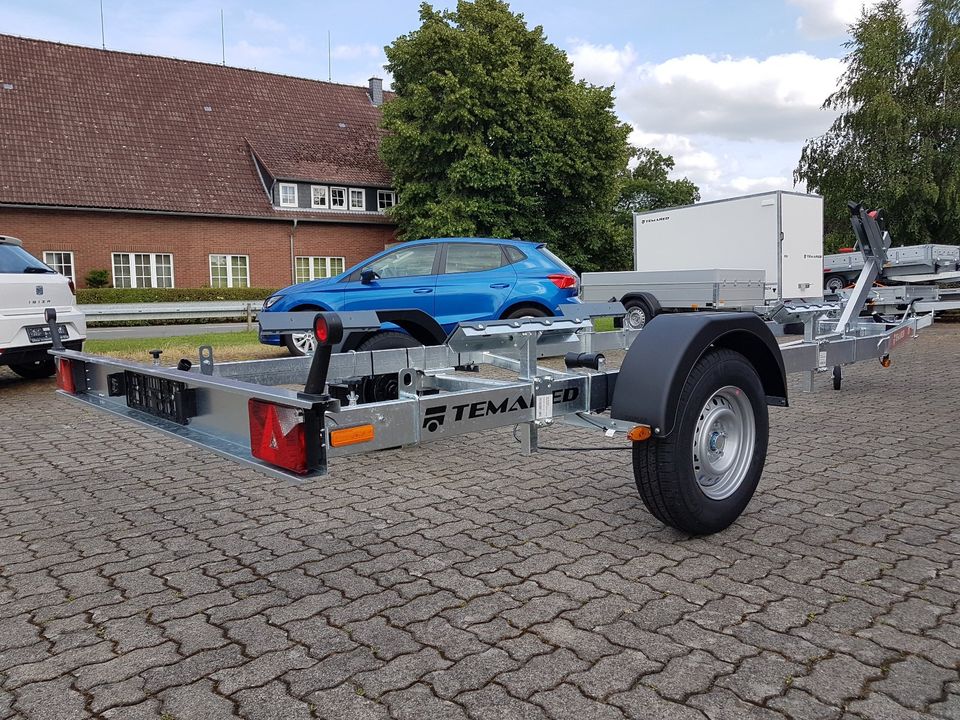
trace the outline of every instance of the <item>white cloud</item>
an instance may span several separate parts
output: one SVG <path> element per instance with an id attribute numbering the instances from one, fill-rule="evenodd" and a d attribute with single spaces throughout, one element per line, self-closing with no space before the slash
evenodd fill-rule
<path id="1" fill-rule="evenodd" d="M 776 55 L 760 59 L 689 55 L 655 63 L 639 63 L 632 47 L 593 46 L 582 42 L 569 53 L 577 75 L 597 84 L 615 84 L 618 114 L 634 127 L 630 140 L 636 146 L 652 146 L 675 158 L 674 177 L 688 177 L 699 186 L 704 200 L 772 189 L 792 189 L 792 173 L 804 141 L 825 131 L 835 116 L 819 109 L 823 101 L 835 88 L 843 66 L 839 58 L 817 58 L 805 53 Z"/>
<path id="2" fill-rule="evenodd" d="M 269 16 L 253 10 L 245 10 L 244 17 L 246 24 L 253 29 L 265 32 L 278 33 L 286 30 L 286 26 L 281 22 Z"/>
<path id="3" fill-rule="evenodd" d="M 343 60 L 372 59 L 376 59 L 383 56 L 383 49 L 371 44 L 361 44 L 359 45 L 337 45 L 333 47 L 331 53 L 333 58 Z"/>
<path id="4" fill-rule="evenodd" d="M 858 20 L 864 9 L 875 6 L 880 0 L 787 0 L 791 4 L 801 8 L 801 14 L 797 20 L 797 29 L 804 35 L 811 38 L 831 38 L 845 35 L 849 26 Z M 900 0 L 900 4 L 909 19 L 915 16 L 920 0 Z"/>

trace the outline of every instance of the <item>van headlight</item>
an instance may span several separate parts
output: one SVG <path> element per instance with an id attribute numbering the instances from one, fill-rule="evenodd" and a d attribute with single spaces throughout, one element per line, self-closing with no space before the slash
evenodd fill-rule
<path id="1" fill-rule="evenodd" d="M 269 297 L 264 301 L 263 308 L 268 309 L 274 305 L 282 297 L 279 295 L 276 295 Z"/>

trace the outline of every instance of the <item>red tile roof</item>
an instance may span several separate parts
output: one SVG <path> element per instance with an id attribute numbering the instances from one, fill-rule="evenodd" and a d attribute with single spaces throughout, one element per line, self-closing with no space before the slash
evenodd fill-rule
<path id="1" fill-rule="evenodd" d="M 351 218 L 347 213 L 275 211 L 264 189 L 251 156 L 251 148 L 274 177 L 369 186 L 390 187 L 390 175 L 378 155 L 380 111 L 369 101 L 368 89 L 190 61 L 109 51 L 0 35 L 0 203 L 142 210 L 216 215 Z M 373 213 L 351 217 L 361 222 L 390 222 Z"/>

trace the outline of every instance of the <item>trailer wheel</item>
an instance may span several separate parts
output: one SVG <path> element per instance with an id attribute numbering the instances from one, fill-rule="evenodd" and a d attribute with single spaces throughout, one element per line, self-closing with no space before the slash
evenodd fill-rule
<path id="1" fill-rule="evenodd" d="M 825 279 L 824 288 L 825 292 L 831 294 L 837 294 L 846 286 L 847 282 L 845 277 L 841 275 L 830 275 Z"/>
<path id="2" fill-rule="evenodd" d="M 700 358 L 687 379 L 680 396 L 676 426 L 668 437 L 633 443 L 633 460 L 635 480 L 643 502 L 651 513 L 664 523 L 686 533 L 704 535 L 720 531 L 732 524 L 746 508 L 760 480 L 767 450 L 769 425 L 764 390 L 756 370 L 743 355 L 728 349 L 713 349 Z"/>
<path id="3" fill-rule="evenodd" d="M 633 330 L 640 330 L 656 315 L 648 302 L 645 299 L 637 297 L 627 301 L 624 305 L 626 312 L 623 319 L 623 325 L 626 329 Z"/>

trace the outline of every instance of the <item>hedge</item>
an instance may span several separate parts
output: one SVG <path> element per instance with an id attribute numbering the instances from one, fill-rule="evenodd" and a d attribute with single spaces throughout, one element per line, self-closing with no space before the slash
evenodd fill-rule
<path id="1" fill-rule="evenodd" d="M 266 288 L 186 288 L 154 289 L 102 288 L 96 289 L 86 288 L 77 290 L 77 303 L 82 304 L 145 303 L 160 302 L 232 301 L 262 301 L 277 290 Z"/>

